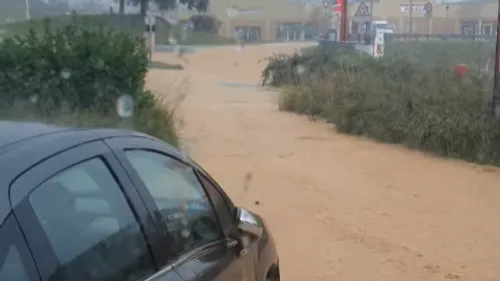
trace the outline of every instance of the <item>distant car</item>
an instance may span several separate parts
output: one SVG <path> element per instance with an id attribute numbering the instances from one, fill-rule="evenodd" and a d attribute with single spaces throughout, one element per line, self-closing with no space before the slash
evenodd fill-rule
<path id="1" fill-rule="evenodd" d="M 274 241 L 261 217 L 243 208 L 237 208 L 225 193 L 208 173 L 173 147 L 150 136 L 134 132 L 111 129 L 75 129 L 35 123 L 0 122 L 0 281 L 251 281 L 280 281 L 279 261 Z"/>

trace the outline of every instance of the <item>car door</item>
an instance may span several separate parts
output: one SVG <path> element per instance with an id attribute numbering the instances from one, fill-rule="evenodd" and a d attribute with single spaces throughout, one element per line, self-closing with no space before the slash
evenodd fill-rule
<path id="1" fill-rule="evenodd" d="M 253 259 L 248 256 L 239 257 L 238 242 L 231 237 L 231 229 L 235 227 L 232 220 L 220 217 L 211 199 L 188 160 L 175 157 L 178 153 L 171 147 L 161 142 L 147 138 L 135 137 L 115 138 L 106 140 L 130 176 L 154 217 L 161 217 L 162 221 L 159 227 L 165 230 L 165 237 L 170 246 L 167 253 L 169 257 L 167 265 L 171 265 L 186 281 L 255 281 L 255 265 Z"/>
<path id="2" fill-rule="evenodd" d="M 157 265 L 150 250 L 156 245 L 153 223 L 135 188 L 120 164 L 107 145 L 102 140 L 81 145 L 45 160 L 22 174 L 10 187 L 10 198 L 12 206 L 18 206 L 13 210 L 29 247 L 42 281 L 126 281 L 155 280 L 159 273 Z M 168 281 L 181 281 L 180 276 L 174 271 L 169 271 L 166 275 Z"/>

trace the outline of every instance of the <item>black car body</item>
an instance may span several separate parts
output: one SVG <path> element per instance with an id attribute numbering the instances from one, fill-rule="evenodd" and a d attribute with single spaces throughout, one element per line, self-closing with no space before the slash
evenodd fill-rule
<path id="1" fill-rule="evenodd" d="M 150 136 L 135 132 L 111 129 L 74 129 L 35 123 L 0 122 L 0 281 L 226 281 L 279 281 L 279 262 L 274 242 L 261 217 L 242 208 L 237 208 L 208 173 L 173 147 Z"/>

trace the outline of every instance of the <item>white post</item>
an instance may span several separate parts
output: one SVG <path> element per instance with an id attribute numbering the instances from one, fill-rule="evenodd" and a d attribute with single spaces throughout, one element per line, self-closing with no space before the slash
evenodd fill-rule
<path id="1" fill-rule="evenodd" d="M 150 42 L 149 46 L 150 60 L 152 60 L 152 56 L 155 50 L 155 33 L 152 29 L 156 27 L 153 24 L 149 32 L 149 42 Z"/>
<path id="2" fill-rule="evenodd" d="M 156 20 L 155 16 L 150 14 L 146 14 L 145 19 L 145 36 L 149 52 L 149 58 L 150 62 L 152 60 L 152 56 L 155 50 L 155 36 Z"/>
<path id="3" fill-rule="evenodd" d="M 26 10 L 25 11 L 26 15 L 26 19 L 29 20 L 30 20 L 31 17 L 30 12 L 30 7 L 29 0 L 25 0 L 25 6 Z"/>
<path id="4" fill-rule="evenodd" d="M 378 58 L 379 58 L 383 57 L 384 53 L 385 44 L 384 43 L 384 31 L 379 29 L 377 29 L 373 45 L 373 57 Z"/>

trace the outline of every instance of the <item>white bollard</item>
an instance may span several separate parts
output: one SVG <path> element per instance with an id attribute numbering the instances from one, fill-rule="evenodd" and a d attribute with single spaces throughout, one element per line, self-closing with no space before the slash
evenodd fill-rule
<path id="1" fill-rule="evenodd" d="M 152 14 L 147 14 L 144 19 L 145 21 L 145 32 L 144 37 L 145 35 L 149 54 L 149 60 L 151 61 L 153 53 L 154 53 L 155 49 L 155 36 L 156 20 L 155 16 L 151 15 Z"/>
<path id="2" fill-rule="evenodd" d="M 384 32 L 385 31 L 377 29 L 376 34 L 373 43 L 373 57 L 380 58 L 384 56 L 384 50 L 385 46 L 384 39 Z"/>

